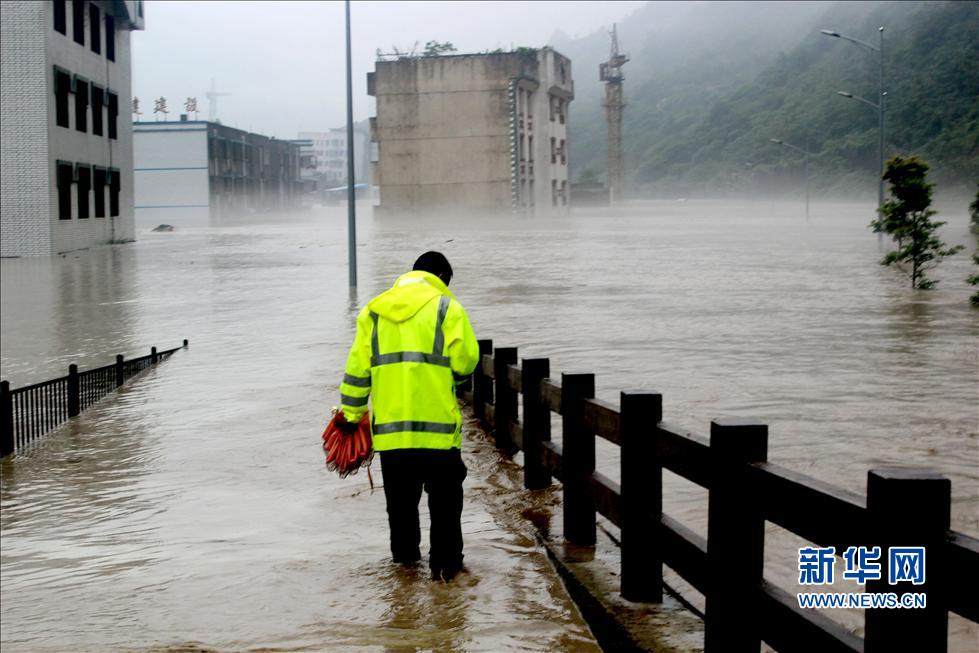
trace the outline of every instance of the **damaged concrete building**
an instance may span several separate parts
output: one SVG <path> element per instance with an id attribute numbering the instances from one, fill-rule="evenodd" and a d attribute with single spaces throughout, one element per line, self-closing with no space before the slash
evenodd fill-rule
<path id="1" fill-rule="evenodd" d="M 549 48 L 535 49 L 523 48 L 509 52 L 439 56 L 405 56 L 376 62 L 375 72 L 367 74 L 368 93 L 376 98 L 376 117 L 371 118 L 371 139 L 376 145 L 373 177 L 380 191 L 379 212 L 386 214 L 446 212 L 486 213 L 511 212 L 522 214 L 563 213 L 569 211 L 568 150 L 568 106 L 575 95 L 569 59 Z"/>

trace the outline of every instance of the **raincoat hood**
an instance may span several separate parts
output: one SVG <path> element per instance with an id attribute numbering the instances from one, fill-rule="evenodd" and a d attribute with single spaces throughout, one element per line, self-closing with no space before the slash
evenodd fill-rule
<path id="1" fill-rule="evenodd" d="M 455 298 L 444 282 L 436 276 L 428 272 L 420 271 L 411 271 L 399 277 L 392 288 L 372 299 L 366 306 L 369 310 L 393 322 L 399 323 L 407 320 L 413 316 L 430 301 L 443 295 Z"/>

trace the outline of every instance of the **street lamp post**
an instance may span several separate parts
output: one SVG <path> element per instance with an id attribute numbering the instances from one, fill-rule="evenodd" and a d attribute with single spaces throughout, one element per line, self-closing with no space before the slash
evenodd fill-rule
<path id="1" fill-rule="evenodd" d="M 884 90 L 884 27 L 878 27 L 879 34 L 879 48 L 864 41 L 847 36 L 831 30 L 821 30 L 822 34 L 851 42 L 872 53 L 877 53 L 879 59 L 878 96 L 878 102 L 872 102 L 845 92 L 838 92 L 842 96 L 858 100 L 876 109 L 878 114 L 879 132 L 879 158 L 878 195 L 877 222 L 878 243 L 882 245 L 882 234 L 881 230 L 882 216 L 882 207 L 884 200 L 884 116 L 886 92 Z"/>
<path id="2" fill-rule="evenodd" d="M 346 31 L 346 83 L 347 105 L 347 154 L 348 242 L 349 284 L 352 289 L 357 287 L 356 236 L 356 209 L 354 165 L 353 114 L 351 50 L 350 1 L 346 0 L 345 5 Z"/>
<path id="3" fill-rule="evenodd" d="M 810 216 L 810 212 L 809 208 L 810 204 L 809 175 L 809 159 L 812 154 L 807 148 L 801 148 L 778 139 L 772 138 L 768 141 L 781 146 L 784 146 L 804 154 L 805 182 L 805 210 L 806 220 L 808 221 Z"/>

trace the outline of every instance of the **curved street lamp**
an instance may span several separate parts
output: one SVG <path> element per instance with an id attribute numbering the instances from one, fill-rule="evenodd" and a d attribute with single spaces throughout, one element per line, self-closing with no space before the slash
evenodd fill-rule
<path id="1" fill-rule="evenodd" d="M 878 242 L 882 244 L 882 233 L 879 231 L 882 219 L 881 211 L 884 199 L 884 182 L 883 178 L 884 170 L 884 103 L 886 95 L 884 88 L 884 27 L 880 26 L 878 30 L 880 39 L 878 47 L 862 40 L 847 36 L 831 30 L 820 30 L 823 35 L 851 42 L 870 53 L 876 53 L 879 59 L 878 102 L 873 102 L 843 91 L 837 92 L 841 96 L 857 100 L 874 108 L 878 112 L 879 134 L 879 158 L 878 199 L 877 218 Z"/>
<path id="2" fill-rule="evenodd" d="M 808 222 L 810 214 L 809 207 L 810 203 L 809 180 L 809 157 L 814 155 L 806 149 L 798 147 L 779 139 L 774 138 L 770 138 L 769 141 L 777 145 L 784 146 L 801 153 L 805 156 L 805 204 L 806 208 L 805 211 L 806 219 Z"/>

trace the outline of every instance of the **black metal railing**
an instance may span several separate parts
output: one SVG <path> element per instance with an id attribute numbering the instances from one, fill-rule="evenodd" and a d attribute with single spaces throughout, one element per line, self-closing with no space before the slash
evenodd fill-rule
<path id="1" fill-rule="evenodd" d="M 188 346 L 188 340 L 183 340 L 183 346 L 158 352 L 154 346 L 149 355 L 127 360 L 121 354 L 117 355 L 115 363 L 79 372 L 75 364 L 70 365 L 66 376 L 11 390 L 8 381 L 0 381 L 0 457 L 6 456 L 52 430 L 97 402 L 133 377 L 170 356 L 177 351 Z"/>
<path id="2" fill-rule="evenodd" d="M 662 602 L 663 565 L 670 567 L 706 597 L 705 652 L 758 651 L 763 640 L 778 651 L 856 652 L 860 651 L 947 651 L 949 611 L 979 624 L 979 540 L 950 529 L 951 481 L 929 471 L 869 470 L 866 498 L 767 462 L 767 425 L 753 420 L 714 420 L 707 438 L 662 422 L 662 396 L 654 392 L 621 392 L 619 407 L 594 397 L 594 374 L 563 374 L 559 384 L 550 379 L 549 359 L 525 359 L 518 365 L 517 348 L 499 348 L 480 340 L 480 361 L 470 386 L 459 391 L 505 453 L 524 452 L 524 485 L 531 490 L 549 486 L 553 477 L 562 481 L 564 538 L 572 544 L 590 546 L 596 543 L 596 514 L 601 514 L 621 529 L 621 596 L 635 602 Z M 926 546 L 928 576 L 925 584 L 890 586 L 883 580 L 867 580 L 867 592 L 925 593 L 926 609 L 865 609 L 865 634 L 862 639 L 818 611 L 799 608 L 796 597 L 763 578 L 765 523 L 770 522 L 822 547 L 834 546 L 838 557 L 850 546 Z M 709 490 L 707 538 L 702 537 L 662 512 L 664 468 Z M 595 469 L 596 435 L 620 446 L 621 482 L 616 483 Z M 551 442 L 551 412 L 562 415 L 562 444 Z M 887 579 L 890 561 L 881 556 L 881 579 Z M 522 393 L 522 420 L 517 408 Z"/>

